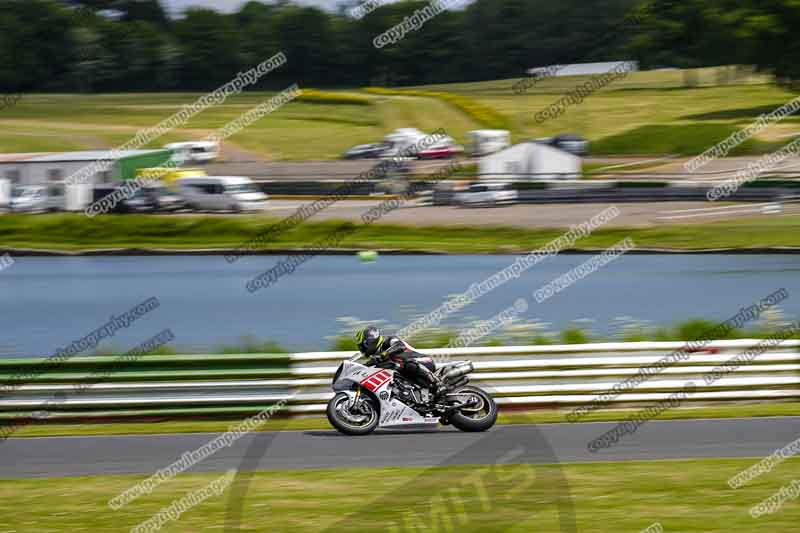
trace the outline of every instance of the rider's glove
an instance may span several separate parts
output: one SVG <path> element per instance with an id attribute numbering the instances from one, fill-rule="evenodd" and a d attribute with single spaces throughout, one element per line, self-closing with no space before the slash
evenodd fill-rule
<path id="1" fill-rule="evenodd" d="M 396 343 L 389 347 L 384 353 L 387 357 L 392 355 L 396 355 L 404 352 L 405 351 L 405 347 L 404 345 L 400 343 Z"/>

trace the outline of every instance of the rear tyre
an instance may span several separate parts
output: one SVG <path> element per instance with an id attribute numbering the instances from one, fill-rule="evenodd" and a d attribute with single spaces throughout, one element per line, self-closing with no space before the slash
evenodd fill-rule
<path id="1" fill-rule="evenodd" d="M 327 409 L 327 417 L 332 426 L 340 432 L 347 435 L 366 435 L 371 433 L 377 428 L 379 421 L 378 410 L 374 401 L 371 397 L 367 396 L 363 397 L 363 403 L 366 413 L 352 413 L 347 410 L 347 403 L 351 399 L 345 392 L 339 392 L 329 402 Z"/>
<path id="2" fill-rule="evenodd" d="M 459 401 L 462 402 L 469 398 L 479 400 L 476 405 L 454 412 L 450 418 L 452 425 L 461 431 L 470 432 L 482 432 L 491 428 L 496 422 L 498 412 L 496 404 L 492 397 L 480 388 L 472 386 L 464 386 L 457 391 Z"/>

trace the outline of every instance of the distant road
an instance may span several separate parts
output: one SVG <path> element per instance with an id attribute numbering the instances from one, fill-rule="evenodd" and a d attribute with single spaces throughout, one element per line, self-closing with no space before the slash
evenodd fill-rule
<path id="1" fill-rule="evenodd" d="M 370 436 L 355 438 L 342 436 L 334 431 L 301 431 L 263 433 L 244 437 L 229 448 L 224 448 L 198 465 L 194 471 L 221 471 L 239 466 L 246 454 L 258 470 L 396 466 L 430 466 L 442 464 L 493 464 L 510 455 L 515 463 L 535 463 L 674 459 L 683 458 L 746 457 L 761 458 L 800 437 L 800 417 L 776 417 L 774 418 L 649 422 L 633 435 L 625 437 L 612 448 L 593 453 L 587 452 L 587 443 L 614 427 L 614 423 L 602 423 L 499 426 L 485 434 L 467 434 L 451 429 L 417 432 L 378 432 Z M 184 452 L 193 451 L 215 438 L 217 434 L 182 434 L 175 435 L 44 438 L 13 438 L 0 444 L 0 478 L 30 478 L 135 473 L 152 473 L 178 459 Z M 262 440 L 263 451 L 259 450 L 255 458 L 248 449 L 254 438 Z"/>
<path id="2" fill-rule="evenodd" d="M 275 179 L 280 180 L 345 180 L 354 178 L 378 164 L 380 160 L 331 160 L 309 161 L 261 161 L 246 159 L 234 159 L 229 161 L 213 163 L 205 167 L 209 175 L 244 175 L 259 180 Z M 747 168 L 748 164 L 758 161 L 760 156 L 737 157 L 723 158 L 709 162 L 694 173 L 688 172 L 683 165 L 691 158 L 682 158 L 668 159 L 654 156 L 629 156 L 625 157 L 586 157 L 584 163 L 591 166 L 602 165 L 610 167 L 609 172 L 632 174 L 630 179 L 689 180 L 715 180 L 733 177 L 736 171 Z M 412 167 L 415 173 L 432 174 L 439 168 L 447 166 L 452 160 L 412 161 Z M 770 170 L 788 172 L 800 176 L 800 158 L 792 157 L 782 162 Z M 653 163 L 650 168 L 636 170 L 636 163 Z M 463 164 L 474 164 L 477 160 L 466 160 Z M 662 164 L 657 161 L 663 159 Z"/>
<path id="3" fill-rule="evenodd" d="M 380 163 L 380 160 L 364 160 L 302 161 L 298 162 L 280 161 L 232 161 L 212 163 L 204 168 L 209 175 L 243 175 L 258 180 L 269 180 L 267 179 L 305 181 L 350 180 L 356 178 L 360 174 L 368 171 Z M 447 166 L 452 160 L 432 160 L 428 161 L 413 161 L 411 165 L 415 173 L 433 173 L 439 168 Z"/>
<path id="4" fill-rule="evenodd" d="M 493 208 L 462 208 L 454 206 L 423 206 L 410 203 L 381 217 L 381 223 L 417 226 L 509 226 L 529 229 L 544 228 L 565 228 L 589 219 L 605 208 L 607 204 L 593 203 L 555 204 L 522 204 Z M 608 227 L 655 226 L 669 222 L 684 224 L 702 224 L 716 221 L 740 219 L 744 216 L 752 217 L 800 214 L 800 203 L 785 204 L 779 214 L 763 209 L 765 205 L 749 202 L 722 205 L 736 205 L 741 207 L 733 208 L 700 202 L 638 202 L 616 204 L 622 214 L 608 223 Z M 378 197 L 374 200 L 357 201 L 347 200 L 336 202 L 314 216 L 312 221 L 335 220 L 360 221 L 363 214 L 384 199 Z M 264 214 L 273 217 L 285 217 L 291 215 L 300 207 L 314 201 L 310 200 L 271 200 Z"/>

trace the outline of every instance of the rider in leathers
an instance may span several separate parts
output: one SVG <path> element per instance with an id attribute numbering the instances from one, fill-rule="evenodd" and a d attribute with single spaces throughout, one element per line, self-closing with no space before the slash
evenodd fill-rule
<path id="1" fill-rule="evenodd" d="M 443 391 L 442 381 L 432 372 L 436 369 L 432 359 L 416 352 L 409 345 L 399 338 L 393 336 L 383 337 L 378 329 L 374 327 L 368 327 L 355 333 L 355 338 L 360 352 L 364 355 L 371 357 L 375 364 L 389 360 L 399 365 L 401 373 L 415 381 L 427 385 L 435 396 L 439 396 Z"/>

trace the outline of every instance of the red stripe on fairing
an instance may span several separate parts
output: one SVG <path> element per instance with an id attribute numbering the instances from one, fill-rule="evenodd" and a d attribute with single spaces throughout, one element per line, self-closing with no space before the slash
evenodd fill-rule
<path id="1" fill-rule="evenodd" d="M 373 392 L 374 392 L 387 382 L 391 378 L 391 374 L 384 370 L 380 370 L 373 374 L 362 380 L 361 385 Z"/>

